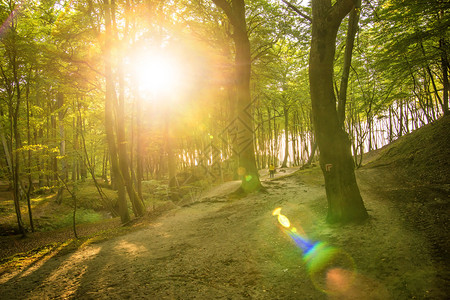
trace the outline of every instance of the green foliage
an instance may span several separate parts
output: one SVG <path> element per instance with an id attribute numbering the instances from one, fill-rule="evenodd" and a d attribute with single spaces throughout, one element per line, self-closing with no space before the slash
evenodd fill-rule
<path id="1" fill-rule="evenodd" d="M 108 63 L 112 68 L 118 97 L 123 96 L 125 133 L 130 161 L 135 173 L 138 151 L 142 156 L 142 165 L 150 180 L 164 176 L 166 171 L 163 102 L 150 95 L 140 94 L 128 65 L 139 48 L 144 52 L 157 47 L 181 56 L 189 74 L 185 79 L 186 93 L 172 105 L 170 129 L 175 141 L 173 148 L 178 159 L 178 170 L 186 169 L 206 159 L 209 143 L 219 149 L 223 163 L 234 160 L 232 148 L 233 134 L 234 64 L 235 50 L 232 41 L 233 29 L 223 12 L 209 1 L 177 1 L 170 3 L 115 1 L 117 32 L 112 38 L 112 61 L 104 61 L 105 41 L 105 21 L 102 1 L 65 1 L 63 6 L 61 1 L 20 1 L 0 2 L 0 19 L 3 25 L 0 34 L 0 136 L 2 143 L 0 154 L 0 177 L 9 180 L 13 178 L 8 161 L 18 162 L 17 168 L 22 185 L 30 179 L 36 184 L 35 192 L 46 193 L 62 186 L 57 175 L 68 175 L 67 182 L 86 179 L 89 166 L 95 176 L 109 178 L 110 164 L 104 129 L 105 67 Z M 424 112 L 427 123 L 435 120 L 441 112 L 443 81 L 442 58 L 450 53 L 448 1 L 390 0 L 363 2 L 349 83 L 347 112 L 348 118 L 347 128 L 356 141 L 371 138 L 364 132 L 355 133 L 356 127 L 388 115 L 389 107 L 395 112 L 405 103 Z M 277 154 L 280 139 L 284 129 L 284 113 L 289 115 L 287 133 L 293 133 L 306 155 L 311 134 L 310 103 L 308 76 L 308 58 L 311 26 L 308 18 L 302 17 L 283 3 L 263 0 L 246 1 L 246 19 L 251 46 L 252 64 L 251 90 L 253 105 L 249 111 L 255 122 L 255 140 L 262 167 Z M 80 186 L 78 194 L 79 206 L 97 210 L 102 208 L 97 191 L 91 186 Z M 338 32 L 335 71 L 335 86 L 339 86 L 347 26 L 345 21 Z M 167 184 L 159 181 L 156 185 L 144 183 L 144 199 L 161 199 L 167 196 Z M 119 61 L 125 61 L 124 92 L 118 92 Z M 300 1 L 289 1 L 304 15 L 311 15 L 311 7 Z M 115 202 L 117 192 L 105 189 L 109 199 Z M 223 170 L 227 179 L 232 177 L 231 167 Z M 142 114 L 141 124 L 137 124 L 137 111 Z M 137 150 L 138 130 L 142 148 Z M 60 153 L 65 142 L 65 154 Z M 153 102 L 145 103 L 151 97 Z"/>
<path id="2" fill-rule="evenodd" d="M 73 226 L 73 215 L 71 211 L 67 211 L 67 213 L 60 215 L 55 215 L 48 219 L 38 219 L 39 223 L 39 227 L 38 227 L 40 231 L 49 231 L 58 229 Z M 98 222 L 104 219 L 104 217 L 102 214 L 91 209 L 81 208 L 77 210 L 76 217 L 76 223 L 78 224 Z"/>
<path id="3" fill-rule="evenodd" d="M 87 209 L 91 209 L 97 211 L 105 210 L 106 209 L 101 201 L 101 199 L 97 189 L 94 184 L 92 180 L 87 180 L 83 183 L 78 183 L 77 188 L 76 197 L 77 195 L 77 206 Z M 116 203 L 117 197 L 116 192 L 108 188 L 102 188 L 103 193 L 105 194 L 112 203 Z M 67 199 L 63 200 L 69 203 L 73 202 L 72 201 L 69 194 Z"/>

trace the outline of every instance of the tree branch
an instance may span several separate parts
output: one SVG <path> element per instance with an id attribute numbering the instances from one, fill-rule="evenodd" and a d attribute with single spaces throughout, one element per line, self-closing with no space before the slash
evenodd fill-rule
<path id="1" fill-rule="evenodd" d="M 266 53 L 267 53 L 267 51 L 271 49 L 275 42 L 271 42 L 259 46 L 258 48 L 253 51 L 252 55 L 255 54 L 252 59 L 252 62 L 256 61 L 257 59 Z"/>
<path id="2" fill-rule="evenodd" d="M 332 15 L 331 20 L 333 20 L 336 25 L 339 26 L 341 22 L 345 17 L 356 5 L 357 1 L 355 0 L 338 0 L 331 8 L 329 14 Z"/>
<path id="3" fill-rule="evenodd" d="M 312 23 L 312 18 L 309 16 L 300 11 L 299 9 L 290 3 L 286 0 L 282 0 L 282 2 L 286 4 L 289 8 L 308 21 L 311 23 Z"/>
<path id="4" fill-rule="evenodd" d="M 230 21 L 233 25 L 233 26 L 236 25 L 236 19 L 233 13 L 233 10 L 230 4 L 225 0 L 214 0 L 212 1 L 216 4 L 215 5 L 222 9 L 227 16 Z"/>

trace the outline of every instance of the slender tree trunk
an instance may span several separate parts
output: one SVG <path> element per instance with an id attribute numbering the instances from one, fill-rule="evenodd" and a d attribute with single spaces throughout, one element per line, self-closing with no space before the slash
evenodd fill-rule
<path id="1" fill-rule="evenodd" d="M 7 165 L 9 171 L 12 175 L 12 159 L 10 153 L 10 152 L 7 141 L 5 135 L 2 123 L 0 121 L 0 137 L 2 144 L 4 152 Z M 1 115 L 3 116 L 3 112 Z"/>
<path id="2" fill-rule="evenodd" d="M 311 146 L 311 151 L 307 161 L 302 167 L 305 167 L 310 166 L 315 155 L 315 153 L 317 149 L 318 144 L 316 140 Z"/>
<path id="3" fill-rule="evenodd" d="M 142 129 L 142 124 L 141 117 L 139 109 L 137 113 L 138 114 L 137 119 L 137 146 L 136 167 L 136 185 L 138 194 L 141 199 L 143 199 L 142 191 L 143 169 L 143 153 L 144 155 L 143 143 L 142 138 L 143 140 Z"/>
<path id="4" fill-rule="evenodd" d="M 449 105 L 449 91 L 450 87 L 448 75 L 449 69 L 449 62 L 447 58 L 447 54 L 446 50 L 447 44 L 444 38 L 440 39 L 441 60 L 443 79 L 443 103 L 442 108 L 445 116 L 450 114 Z"/>
<path id="5" fill-rule="evenodd" d="M 61 158 L 61 175 L 57 177 L 64 182 L 68 181 L 67 180 L 66 173 L 67 172 L 66 168 L 65 149 L 65 136 L 63 120 L 64 118 L 64 96 L 61 92 L 57 94 L 58 123 L 60 144 L 59 151 L 59 155 Z M 63 196 L 64 186 L 60 184 L 57 193 L 56 202 L 61 205 Z M 56 172 L 60 172 L 57 169 Z"/>
<path id="6" fill-rule="evenodd" d="M 170 117 L 168 112 L 166 109 L 165 116 L 165 145 L 167 157 L 168 175 L 168 181 L 169 195 L 170 199 L 175 200 L 173 201 L 179 200 L 176 192 L 175 191 L 178 185 L 176 178 L 176 161 L 175 156 L 173 150 L 173 143 L 170 125 Z M 207 162 L 204 162 L 204 166 L 207 166 Z M 202 149 L 206 149 L 205 148 L 202 144 Z"/>
<path id="7" fill-rule="evenodd" d="M 76 221 L 77 203 L 77 191 L 78 189 L 77 184 L 75 181 L 71 195 L 73 203 L 73 207 L 72 222 L 73 232 L 76 239 L 78 239 L 78 235 L 76 227 Z"/>
<path id="8" fill-rule="evenodd" d="M 266 106 L 268 117 L 268 148 L 267 146 L 268 152 L 268 165 L 276 163 L 274 162 L 273 153 L 273 133 L 271 119 L 271 111 L 269 107 L 270 106 Z"/>
<path id="9" fill-rule="evenodd" d="M 88 155 L 87 151 L 85 152 L 83 152 L 80 158 L 79 167 L 80 177 L 83 183 L 86 180 L 88 171 L 86 166 L 89 165 L 85 162 L 87 162 L 89 158 Z M 85 126 L 85 121 L 82 117 L 80 113 L 78 116 L 78 128 L 80 128 L 80 133 L 85 129 L 83 129 Z M 87 148 L 85 147 L 87 146 L 83 145 L 84 148 Z"/>
<path id="10" fill-rule="evenodd" d="M 328 210 L 327 221 L 331 223 L 336 222 L 344 222 L 360 220 L 367 218 L 367 212 L 364 206 L 356 180 L 353 161 L 350 149 L 350 142 L 346 133 L 339 124 L 338 115 L 336 109 L 336 101 L 333 88 L 333 66 L 334 62 L 336 37 L 339 26 L 342 20 L 354 6 L 356 1 L 348 0 L 337 1 L 332 7 L 330 0 L 312 0 L 312 35 L 309 68 L 310 88 L 315 132 L 320 151 L 320 164 L 325 180 L 325 186 L 328 203 Z"/>
<path id="11" fill-rule="evenodd" d="M 355 36 L 358 29 L 358 25 L 360 13 L 361 0 L 357 0 L 354 9 L 350 12 L 346 41 L 344 56 L 343 74 L 342 74 L 339 93 L 338 96 L 338 114 L 340 125 L 344 127 L 345 115 L 345 109 L 347 98 L 347 90 L 351 64 Z"/>
<path id="12" fill-rule="evenodd" d="M 75 153 L 72 158 L 72 172 L 71 177 L 73 182 L 77 181 L 78 180 L 77 175 L 77 170 L 79 163 L 78 164 L 80 154 L 79 151 L 78 138 L 78 134 L 79 130 L 77 126 L 77 118 L 78 114 L 76 114 L 72 117 L 73 137 L 72 135 L 73 141 L 73 150 Z M 78 97 L 77 95 L 77 99 L 76 101 L 74 100 L 72 104 L 73 108 L 77 110 Z"/>
<path id="13" fill-rule="evenodd" d="M 432 72 L 430 66 L 427 64 L 425 67 L 426 70 L 429 76 L 434 90 L 434 94 L 438 102 L 443 109 L 445 106 L 442 99 L 440 98 L 437 86 L 436 85 Z M 424 57 L 426 57 L 426 55 L 424 47 L 422 42 L 420 42 L 420 46 Z M 447 110 L 448 108 L 448 102 L 447 104 Z M 442 60 L 441 61 L 442 63 Z"/>
<path id="14" fill-rule="evenodd" d="M 289 108 L 285 106 L 283 107 L 284 115 L 284 120 L 285 138 L 285 148 L 284 159 L 281 167 L 284 168 L 288 167 L 287 166 L 287 162 L 289 155 L 289 135 L 288 131 L 289 127 Z"/>
<path id="15" fill-rule="evenodd" d="M 18 152 L 21 146 L 20 138 L 20 134 L 18 128 L 18 123 L 20 104 L 22 100 L 21 95 L 20 81 L 18 71 L 17 54 L 17 50 L 15 47 L 15 29 L 13 35 L 13 37 L 12 64 L 14 78 L 13 78 L 15 89 L 16 102 L 10 104 L 10 114 L 12 123 L 11 146 L 14 145 L 14 149 L 12 152 L 12 168 L 13 190 L 13 197 L 17 219 L 19 232 L 24 236 L 26 232 L 22 219 L 20 207 L 20 200 L 21 196 L 20 189 L 20 175 L 19 171 L 20 167 L 20 156 Z M 11 29 L 13 29 L 15 25 L 11 25 Z"/>
<path id="16" fill-rule="evenodd" d="M 28 212 L 30 226 L 33 233 L 35 231 L 33 219 L 32 215 L 31 202 L 31 193 L 33 189 L 33 185 L 31 165 L 32 155 L 31 156 L 31 152 L 30 148 L 27 152 L 27 165 L 28 187 L 26 193 Z M 27 84 L 26 95 L 26 111 L 27 117 L 26 115 L 27 123 L 27 143 L 29 147 L 31 144 L 31 137 L 30 118 L 30 114 L 29 91 L 29 84 Z"/>
<path id="17" fill-rule="evenodd" d="M 392 142 L 394 138 L 393 137 L 393 132 L 392 115 L 392 106 L 389 106 L 389 143 L 391 143 Z"/>
<path id="18" fill-rule="evenodd" d="M 298 165 L 297 164 L 296 157 L 297 153 L 296 149 L 297 145 L 296 146 L 297 140 L 297 127 L 295 124 L 295 119 L 293 120 L 294 124 L 292 127 L 291 134 L 291 138 L 292 144 L 291 142 L 292 150 L 292 161 L 294 166 Z"/>

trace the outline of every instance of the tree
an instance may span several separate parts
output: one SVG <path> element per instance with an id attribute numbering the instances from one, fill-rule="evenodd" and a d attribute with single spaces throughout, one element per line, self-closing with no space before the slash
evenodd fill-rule
<path id="1" fill-rule="evenodd" d="M 104 53 L 105 51 L 105 76 L 106 86 L 105 109 L 105 126 L 107 137 L 108 145 L 111 157 L 111 165 L 114 178 L 117 182 L 118 194 L 118 212 L 121 218 L 122 223 L 127 223 L 130 219 L 127 207 L 125 185 L 124 180 L 120 169 L 118 157 L 118 152 L 115 140 L 114 127 L 114 107 L 116 100 L 116 95 L 113 78 L 112 69 L 112 57 L 111 55 L 113 35 L 111 16 L 114 11 L 112 8 L 109 0 L 104 0 L 105 18 L 105 31 L 106 36 Z"/>
<path id="2" fill-rule="evenodd" d="M 245 4 L 244 0 L 232 0 L 230 3 L 225 0 L 213 0 L 216 5 L 222 9 L 233 27 L 233 33 L 232 37 L 235 45 L 235 69 L 236 91 L 236 113 L 238 124 L 237 149 L 233 149 L 239 154 L 239 166 L 238 173 L 242 179 L 241 188 L 244 193 L 251 192 L 260 189 L 261 185 L 256 164 L 253 137 L 253 124 L 251 108 L 250 76 L 251 72 L 251 57 L 249 37 L 248 37 L 245 12 Z"/>
<path id="3" fill-rule="evenodd" d="M 355 7 L 350 13 L 348 24 L 347 37 L 345 47 L 344 60 L 342 76 L 338 96 L 338 113 L 339 121 L 342 127 L 344 125 L 345 117 L 345 109 L 347 98 L 347 91 L 353 50 L 355 36 L 358 28 L 358 23 L 360 14 L 361 0 L 357 0 Z"/>
<path id="4" fill-rule="evenodd" d="M 325 180 L 325 186 L 328 203 L 328 210 L 327 221 L 331 223 L 363 220 L 368 217 L 356 180 L 353 161 L 350 149 L 350 144 L 347 134 L 339 124 L 339 120 L 336 108 L 336 99 L 333 87 L 333 70 L 335 54 L 336 36 L 340 25 L 344 17 L 353 9 L 360 9 L 355 7 L 356 0 L 341 0 L 332 5 L 331 0 L 312 0 L 312 30 L 309 69 L 310 88 L 314 126 L 320 153 L 320 164 Z"/>
<path id="5" fill-rule="evenodd" d="M 376 38 L 383 42 L 384 61 L 394 67 L 399 77 L 407 77 L 412 76 L 420 69 L 425 70 L 430 80 L 426 82 L 432 86 L 433 93 L 444 114 L 449 114 L 449 78 L 448 80 L 450 46 L 448 42 L 450 19 L 448 13 L 450 6 L 449 2 L 439 0 L 425 1 L 413 0 L 409 1 L 401 0 L 395 0 L 389 1 L 381 0 L 377 12 L 380 18 L 375 28 L 379 31 Z"/>

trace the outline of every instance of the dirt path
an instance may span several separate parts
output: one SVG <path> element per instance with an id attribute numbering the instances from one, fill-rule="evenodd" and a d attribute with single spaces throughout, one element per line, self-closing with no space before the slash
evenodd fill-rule
<path id="1" fill-rule="evenodd" d="M 264 182 L 269 193 L 252 195 L 242 199 L 232 200 L 226 198 L 227 190 L 235 186 L 231 183 L 217 188 L 197 202 L 168 212 L 142 230 L 104 242 L 83 247 L 73 253 L 54 257 L 50 254 L 24 269 L 1 275 L 0 280 L 0 294 L 3 299 L 58 299 L 63 298 L 86 299 L 284 299 L 398 299 L 417 298 L 444 299 L 448 293 L 448 269 L 444 254 L 436 256 L 435 242 L 443 249 L 448 241 L 447 230 L 430 227 L 420 231 L 392 197 L 399 188 L 386 171 L 381 169 L 366 169 L 358 173 L 360 188 L 371 218 L 362 225 L 330 226 L 324 223 L 326 200 L 319 170 L 313 169 L 298 175 Z M 322 292 L 314 284 L 302 258 L 302 253 L 280 229 L 271 213 L 275 207 L 282 207 L 282 211 L 298 228 L 302 228 L 312 240 L 323 241 L 345 251 L 356 265 L 349 288 L 332 295 Z M 336 277 L 334 282 L 345 287 L 345 276 Z M 442 240 L 428 239 L 427 235 L 432 232 Z M 403 201 L 413 196 L 408 193 Z"/>

